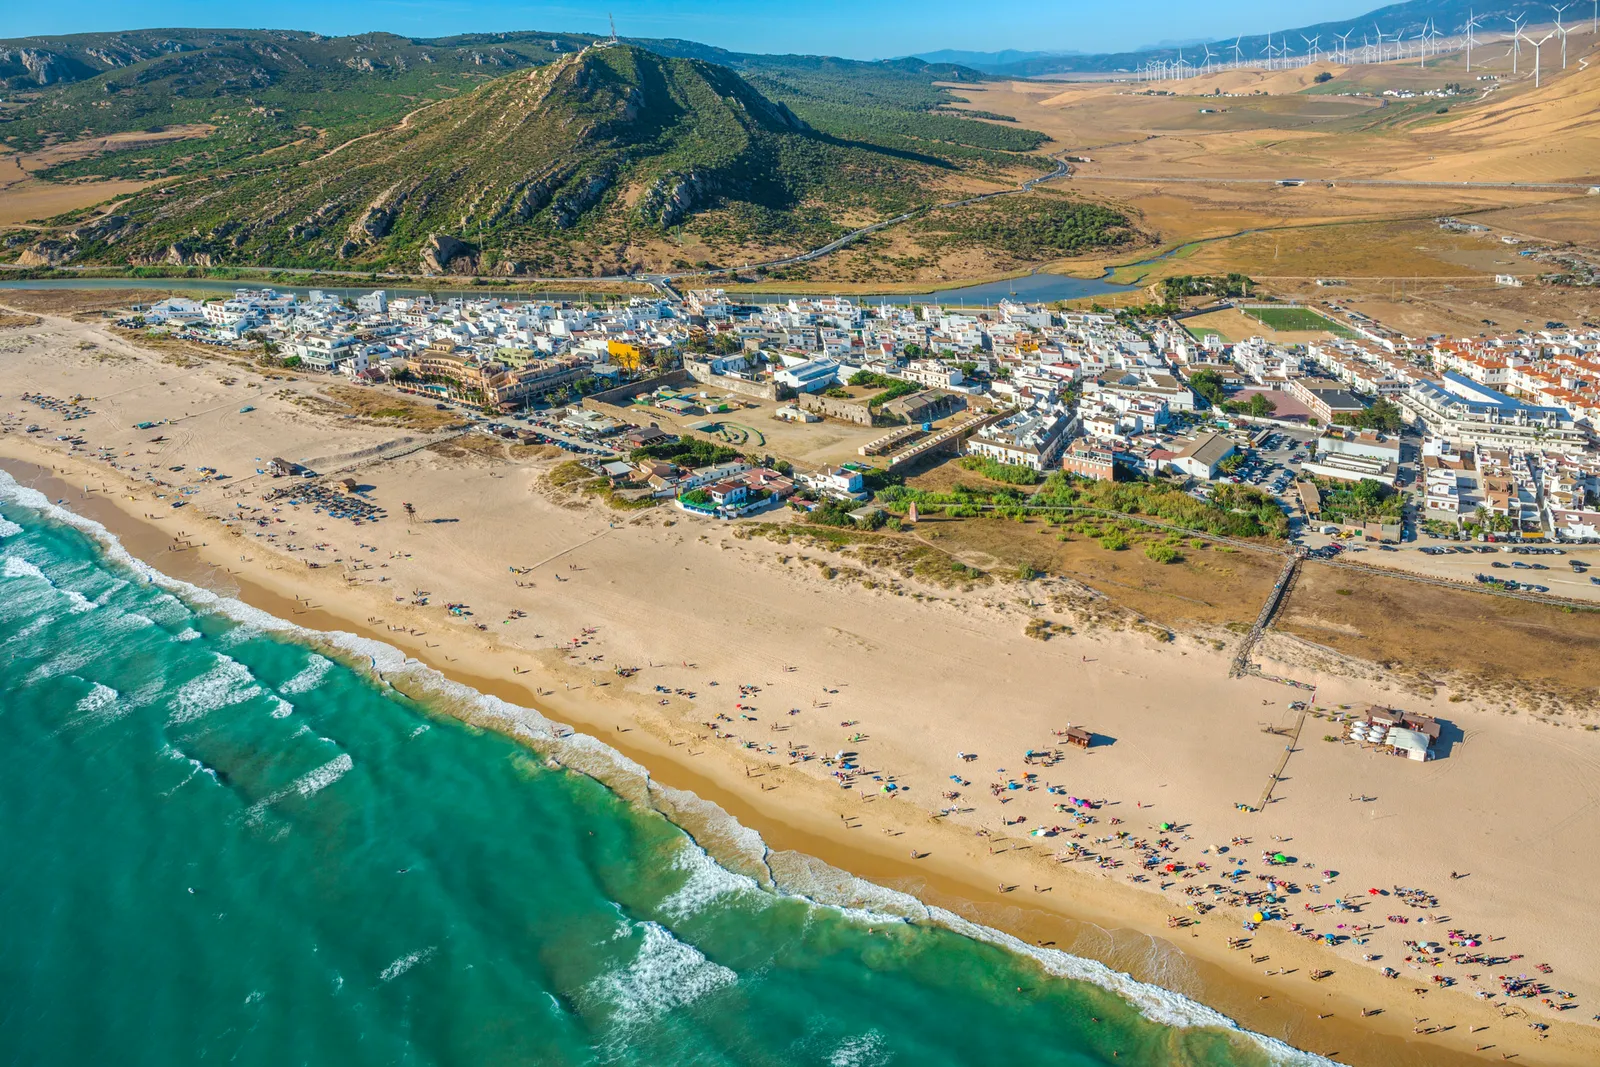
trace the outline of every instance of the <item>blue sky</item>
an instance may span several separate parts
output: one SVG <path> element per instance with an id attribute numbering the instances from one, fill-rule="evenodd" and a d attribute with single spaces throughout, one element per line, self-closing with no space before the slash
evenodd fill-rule
<path id="1" fill-rule="evenodd" d="M 726 0 L 604 0 L 591 5 L 506 3 L 489 0 L 289 0 L 240 8 L 202 0 L 58 0 L 55 4 L 10 0 L 0 4 L 0 37 L 175 26 L 307 29 L 334 35 L 381 29 L 418 38 L 473 31 L 536 30 L 604 32 L 609 9 L 624 36 L 684 38 L 749 52 L 800 52 L 875 59 L 943 48 L 1106 51 L 1126 49 L 1161 42 L 1257 33 L 1358 14 L 1381 5 L 1384 0 L 1223 0 L 1219 3 L 1172 0 L 1016 0 L 995 4 L 948 0 L 805 0 L 781 3 Z"/>

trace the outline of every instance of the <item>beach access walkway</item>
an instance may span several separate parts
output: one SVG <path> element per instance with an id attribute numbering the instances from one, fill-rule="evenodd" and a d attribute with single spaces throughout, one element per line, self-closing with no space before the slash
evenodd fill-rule
<path id="1" fill-rule="evenodd" d="M 1237 650 L 1230 666 L 1229 678 L 1240 678 L 1250 671 L 1249 657 L 1264 630 L 1271 622 L 1287 596 L 1304 558 L 1303 551 L 1295 551 L 1288 556 L 1283 569 L 1268 596 L 1254 623 Z"/>

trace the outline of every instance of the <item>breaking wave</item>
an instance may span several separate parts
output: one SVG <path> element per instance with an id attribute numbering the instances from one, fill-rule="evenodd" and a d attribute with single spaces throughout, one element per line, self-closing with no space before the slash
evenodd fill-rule
<path id="1" fill-rule="evenodd" d="M 467 721 L 496 728 L 555 758 L 564 767 L 596 778 L 625 799 L 657 811 L 680 825 L 687 814 L 696 825 L 693 841 L 674 861 L 689 873 L 687 881 L 662 904 L 664 916 L 686 918 L 722 896 L 771 891 L 870 922 L 923 922 L 1032 958 L 1050 975 L 1092 983 L 1120 995 L 1149 1020 L 1166 1026 L 1211 1028 L 1247 1037 L 1275 1061 L 1290 1067 L 1331 1067 L 1334 1062 L 1242 1028 L 1230 1018 L 1183 995 L 1139 981 L 1100 962 L 1037 946 L 849 874 L 795 853 L 769 853 L 761 836 L 706 800 L 653 783 L 647 769 L 593 737 L 579 733 L 537 712 L 450 680 L 391 645 L 349 633 L 312 631 L 243 603 L 169 577 L 130 554 L 105 526 L 59 507 L 0 470 L 0 502 L 15 502 L 80 530 L 100 544 L 107 558 L 199 610 L 222 614 L 252 634 L 273 633 L 326 652 L 403 693 L 445 707 Z M 736 982 L 733 971 L 714 963 L 654 922 L 643 922 L 643 944 L 631 964 L 596 980 L 592 988 L 622 1019 L 648 1019 Z M 197 716 L 261 692 L 248 670 L 223 655 L 216 668 L 198 680 L 185 706 Z M 292 795 L 310 797 L 336 782 L 354 766 L 349 756 L 342 754 L 251 806 L 246 817 L 258 821 L 267 807 Z M 836 1049 L 834 1062 L 872 1064 L 869 1034 Z M 379 976 L 386 983 L 434 955 L 431 946 L 395 960 Z M 741 874 L 726 865 L 730 863 L 768 877 Z M 313 668 L 308 667 L 285 683 L 284 690 Z M 6 556 L 6 575 L 17 557 Z"/>

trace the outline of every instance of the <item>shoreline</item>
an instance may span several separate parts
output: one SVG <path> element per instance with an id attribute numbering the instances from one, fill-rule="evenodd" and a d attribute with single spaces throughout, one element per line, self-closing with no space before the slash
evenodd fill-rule
<path id="1" fill-rule="evenodd" d="M 669 737 L 658 736 L 597 689 L 602 699 L 584 699 L 493 676 L 493 654 L 464 663 L 463 641 L 430 642 L 402 632 L 379 630 L 359 618 L 346 597 L 338 607 L 321 606 L 324 581 L 289 579 L 284 568 L 235 571 L 209 540 L 195 551 L 169 552 L 174 527 L 194 522 L 194 513 L 151 520 L 110 494 L 83 495 L 52 469 L 63 460 L 99 481 L 108 478 L 107 471 L 7 438 L 0 451 L 20 459 L 24 485 L 30 473 L 48 477 L 46 496 L 65 498 L 65 506 L 108 527 L 133 555 L 171 576 L 218 591 L 309 630 L 342 630 L 392 645 L 453 681 L 544 714 L 598 739 L 648 769 L 652 780 L 716 804 L 743 825 L 760 834 L 770 848 L 808 854 L 864 880 L 903 892 L 1031 944 L 1045 944 L 1131 972 L 1138 981 L 1169 987 L 1129 965 L 1129 958 L 1170 955 L 1186 977 L 1177 991 L 1230 1017 L 1238 1026 L 1318 1054 L 1335 1054 L 1340 1062 L 1442 1064 L 1483 1062 L 1480 1056 L 1412 1041 L 1405 1031 L 1399 982 L 1386 984 L 1366 968 L 1340 968 L 1341 986 L 1306 990 L 1264 982 L 1246 969 L 1246 957 L 1200 941 L 1198 932 L 1182 945 L 1165 923 L 1174 906 L 1158 896 L 1071 870 L 1061 872 L 1068 884 L 1059 905 L 1053 892 L 1017 897 L 989 889 L 974 876 L 977 844 L 951 849 L 960 837 L 944 832 L 931 857 L 916 862 L 901 858 L 888 838 L 840 828 L 827 807 L 788 803 L 736 773 L 737 758 L 690 764 Z M 1281 930 L 1258 931 L 1256 947 L 1304 968 L 1321 962 Z M 1553 1040 L 1540 1045 L 1541 1063 L 1589 1063 L 1584 1049 Z M 1031 863 L 1002 860 L 994 867 L 1021 884 L 1038 875 Z M 909 826 L 920 813 L 879 803 L 874 818 L 891 808 Z M 1363 1019 L 1360 1008 L 1385 1004 L 1384 1014 Z"/>

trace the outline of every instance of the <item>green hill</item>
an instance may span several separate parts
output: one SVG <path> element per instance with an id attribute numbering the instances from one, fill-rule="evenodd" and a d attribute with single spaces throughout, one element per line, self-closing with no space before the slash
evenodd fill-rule
<path id="1" fill-rule="evenodd" d="M 0 107 L 0 143 L 23 152 L 79 138 L 173 126 L 210 126 L 211 135 L 64 161 L 42 173 L 49 179 L 108 177 L 151 179 L 234 166 L 271 149 L 291 160 L 309 159 L 351 137 L 394 123 L 423 103 L 460 95 L 510 71 L 540 66 L 596 43 L 591 35 L 518 32 L 417 39 L 379 32 L 332 39 L 304 31 L 159 29 L 0 41 L 0 86 L 10 89 L 10 107 Z M 863 62 L 826 57 L 739 54 L 683 40 L 642 40 L 629 43 L 672 58 L 698 59 L 739 71 L 765 95 L 788 105 L 818 129 L 842 138 L 965 161 L 1005 163 L 984 153 L 1030 152 L 1046 141 L 1038 132 L 936 112 L 958 98 L 936 82 L 982 79 L 975 70 L 914 60 Z"/>
<path id="2" fill-rule="evenodd" d="M 347 266 L 537 274 L 606 273 L 638 260 L 678 229 L 720 248 L 804 247 L 843 231 L 842 218 L 879 217 L 933 201 L 935 185 L 961 169 L 962 161 L 912 149 L 916 136 L 896 133 L 899 144 L 885 146 L 817 130 L 726 67 L 622 45 L 590 48 L 539 67 L 501 76 L 459 96 L 416 108 L 403 121 L 317 153 L 271 153 L 167 183 L 134 197 L 106 216 L 36 243 L 32 260 L 222 265 Z M 985 149 L 970 164 L 993 169 Z"/>

